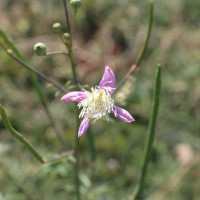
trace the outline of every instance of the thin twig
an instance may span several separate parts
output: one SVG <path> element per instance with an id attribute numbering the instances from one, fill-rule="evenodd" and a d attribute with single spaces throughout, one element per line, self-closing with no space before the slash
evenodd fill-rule
<path id="1" fill-rule="evenodd" d="M 71 151 L 64 152 L 62 153 L 49 158 L 44 159 L 45 163 L 48 163 L 57 161 L 66 157 L 72 156 L 75 155 L 76 152 L 73 150 L 69 150 Z"/>
<path id="2" fill-rule="evenodd" d="M 137 65 L 133 64 L 135 65 L 132 65 L 130 69 L 127 73 L 118 84 L 117 83 L 116 90 L 114 92 L 115 95 L 121 87 L 123 84 L 124 86 L 124 83 L 128 80 L 131 75 L 135 73 L 137 69 Z"/>
<path id="3" fill-rule="evenodd" d="M 0 112 L 2 119 L 3 122 L 6 128 L 11 134 L 12 135 L 19 141 L 26 146 L 29 151 L 39 162 L 43 164 L 53 162 L 69 156 L 72 156 L 76 154 L 76 150 L 72 150 L 65 152 L 62 153 L 50 158 L 44 159 L 32 144 L 20 133 L 14 129 L 9 120 L 6 113 L 5 109 L 0 104 Z"/>
<path id="4" fill-rule="evenodd" d="M 149 125 L 147 138 L 145 147 L 144 156 L 140 178 L 138 186 L 135 193 L 135 200 L 139 200 L 143 199 L 142 196 L 143 194 L 144 184 L 147 172 L 147 168 L 149 163 L 151 152 L 152 151 L 155 134 L 155 130 L 157 119 L 159 104 L 160 93 L 161 83 L 161 70 L 160 65 L 159 65 L 156 73 L 154 91 L 153 104 L 150 121 Z"/>
<path id="5" fill-rule="evenodd" d="M 15 138 L 26 146 L 29 151 L 39 162 L 44 163 L 45 163 L 45 162 L 42 157 L 29 141 L 22 135 L 17 131 L 13 128 L 11 124 L 3 107 L 0 104 L 0 113 L 2 117 L 2 120 L 6 128 Z"/>
<path id="6" fill-rule="evenodd" d="M 71 34 L 71 31 L 69 18 L 67 5 L 66 0 L 63 0 L 64 8 L 65 12 L 66 22 L 68 30 L 68 33 Z"/>
<path id="7" fill-rule="evenodd" d="M 8 55 L 14 59 L 16 61 L 22 65 L 26 68 L 28 69 L 44 80 L 50 83 L 56 88 L 60 91 L 64 93 L 68 92 L 65 88 L 55 81 L 49 78 L 42 73 L 37 70 L 38 69 L 33 68 L 28 64 L 21 60 L 20 58 L 13 54 L 12 50 L 10 49 L 5 48 L 5 47 L 2 43 L 1 41 L 0 44 L 4 49 Z"/>
<path id="8" fill-rule="evenodd" d="M 47 54 L 45 55 L 49 56 L 53 55 L 57 55 L 61 54 L 68 55 L 68 53 L 66 52 L 60 51 L 57 51 L 53 52 L 47 52 Z"/>

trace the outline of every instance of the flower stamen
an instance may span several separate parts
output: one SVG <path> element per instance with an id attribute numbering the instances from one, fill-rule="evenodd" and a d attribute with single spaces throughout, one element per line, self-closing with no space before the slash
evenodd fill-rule
<path id="1" fill-rule="evenodd" d="M 86 98 L 78 103 L 78 108 L 81 108 L 82 106 L 82 110 L 79 116 L 81 118 L 85 118 L 92 119 L 95 121 L 103 117 L 105 117 L 108 121 L 109 117 L 108 114 L 112 112 L 114 104 L 114 100 L 111 98 L 110 91 L 111 88 L 107 87 L 101 87 L 103 88 L 97 87 L 93 88 L 91 88 L 91 92 L 86 91 L 85 94 L 85 96 Z"/>

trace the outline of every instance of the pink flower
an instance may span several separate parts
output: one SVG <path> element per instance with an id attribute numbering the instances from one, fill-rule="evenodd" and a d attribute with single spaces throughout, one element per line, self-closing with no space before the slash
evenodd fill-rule
<path id="1" fill-rule="evenodd" d="M 121 120 L 129 123 L 135 121 L 134 119 L 129 112 L 121 108 L 114 105 L 114 101 L 111 97 L 112 94 L 115 89 L 115 76 L 111 68 L 107 66 L 106 65 L 105 70 L 103 76 L 99 84 L 99 86 L 94 87 L 96 88 L 91 88 L 91 92 L 85 91 L 78 91 L 70 92 L 64 95 L 61 99 L 62 101 L 66 102 L 75 101 L 73 102 L 78 102 L 78 108 L 82 108 L 82 112 L 81 110 L 79 117 L 83 119 L 80 125 L 78 133 L 78 138 L 79 138 L 84 135 L 90 125 L 92 119 L 94 122 L 99 119 L 104 118 L 109 119 L 109 113 L 113 112 L 112 113 Z"/>

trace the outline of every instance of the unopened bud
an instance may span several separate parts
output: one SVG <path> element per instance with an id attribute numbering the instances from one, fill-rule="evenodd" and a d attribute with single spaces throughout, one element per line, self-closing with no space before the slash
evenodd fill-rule
<path id="1" fill-rule="evenodd" d="M 59 23 L 54 23 L 53 26 L 53 31 L 56 33 L 61 33 L 62 29 L 62 25 Z"/>
<path id="2" fill-rule="evenodd" d="M 74 9 L 76 11 L 80 8 L 81 4 L 81 0 L 71 0 L 70 3 L 70 4 Z"/>
<path id="3" fill-rule="evenodd" d="M 36 43 L 34 46 L 34 52 L 37 54 L 35 55 L 42 56 L 46 55 L 46 45 L 43 43 Z"/>
<path id="4" fill-rule="evenodd" d="M 69 33 L 64 33 L 63 36 L 63 42 L 68 46 L 72 45 L 71 44 L 71 37 Z"/>

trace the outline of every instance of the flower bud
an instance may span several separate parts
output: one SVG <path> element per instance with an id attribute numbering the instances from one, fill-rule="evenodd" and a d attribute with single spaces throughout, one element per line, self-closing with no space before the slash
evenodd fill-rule
<path id="1" fill-rule="evenodd" d="M 35 52 L 37 56 L 42 56 L 46 55 L 46 45 L 43 43 L 39 43 L 41 42 L 37 43 L 34 45 L 34 52 Z"/>
<path id="2" fill-rule="evenodd" d="M 75 11 L 79 10 L 77 9 L 80 8 L 81 4 L 81 0 L 71 0 L 70 3 L 70 4 L 74 9 Z"/>
<path id="3" fill-rule="evenodd" d="M 66 44 L 68 46 L 72 45 L 71 44 L 71 37 L 69 33 L 64 33 L 63 36 L 63 40 L 64 44 Z"/>
<path id="4" fill-rule="evenodd" d="M 61 33 L 62 29 L 62 25 L 61 24 L 57 22 L 58 23 L 54 23 L 53 25 L 53 29 L 54 33 Z"/>

